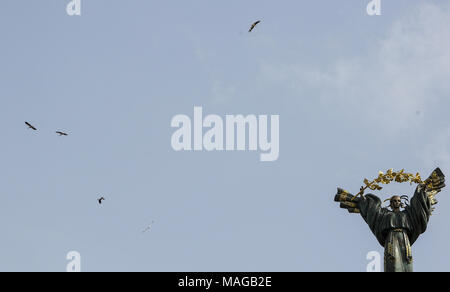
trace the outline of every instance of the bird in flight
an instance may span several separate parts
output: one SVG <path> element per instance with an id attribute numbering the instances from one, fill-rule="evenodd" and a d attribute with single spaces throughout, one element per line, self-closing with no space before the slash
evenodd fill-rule
<path id="1" fill-rule="evenodd" d="M 31 129 L 35 131 L 38 130 L 36 128 L 29 123 L 27 122 L 24 123 Z"/>
<path id="2" fill-rule="evenodd" d="M 102 201 L 106 200 L 104 199 L 106 198 L 102 197 L 98 199 L 99 204 L 102 204 Z"/>
<path id="3" fill-rule="evenodd" d="M 255 27 L 262 21 L 259 20 L 257 21 L 251 25 L 250 30 L 249 28 L 249 32 L 252 32 Z"/>
<path id="4" fill-rule="evenodd" d="M 153 220 L 152 223 L 143 230 L 142 233 L 144 233 L 151 229 L 152 226 L 154 222 Z"/>
<path id="5" fill-rule="evenodd" d="M 60 131 L 56 131 L 56 133 L 60 136 L 68 136 L 68 134 Z"/>

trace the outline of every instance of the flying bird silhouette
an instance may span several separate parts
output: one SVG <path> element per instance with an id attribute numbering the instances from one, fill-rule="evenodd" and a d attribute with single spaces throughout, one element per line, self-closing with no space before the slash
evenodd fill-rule
<path id="1" fill-rule="evenodd" d="M 251 25 L 250 30 L 249 28 L 249 32 L 252 32 L 255 27 L 262 21 L 259 20 L 257 21 Z"/>
<path id="2" fill-rule="evenodd" d="M 56 133 L 60 136 L 68 136 L 68 134 L 60 131 L 56 131 Z"/>
<path id="3" fill-rule="evenodd" d="M 143 230 L 142 233 L 144 233 L 151 229 L 152 226 L 154 222 L 153 220 L 152 223 Z"/>
<path id="4" fill-rule="evenodd" d="M 35 131 L 38 130 L 36 128 L 29 123 L 27 122 L 24 123 L 31 129 Z"/>
<path id="5" fill-rule="evenodd" d="M 102 197 L 98 199 L 99 204 L 102 204 L 102 201 L 106 200 L 104 199 L 106 198 Z"/>

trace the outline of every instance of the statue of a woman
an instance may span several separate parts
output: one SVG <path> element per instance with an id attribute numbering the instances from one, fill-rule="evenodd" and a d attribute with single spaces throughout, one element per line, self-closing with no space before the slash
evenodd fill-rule
<path id="1" fill-rule="evenodd" d="M 413 272 L 413 260 L 411 251 L 411 247 L 419 236 L 426 231 L 427 226 L 433 207 L 437 202 L 434 197 L 445 185 L 445 176 L 438 167 L 427 180 L 422 184 L 418 185 L 412 198 L 409 204 L 406 196 L 394 196 L 389 199 L 391 210 L 382 206 L 382 202 L 377 196 L 370 194 L 356 198 L 345 190 L 338 188 L 338 192 L 334 200 L 341 203 L 341 208 L 345 208 L 351 213 L 360 213 L 381 245 L 385 248 L 384 265 L 385 272 Z"/>

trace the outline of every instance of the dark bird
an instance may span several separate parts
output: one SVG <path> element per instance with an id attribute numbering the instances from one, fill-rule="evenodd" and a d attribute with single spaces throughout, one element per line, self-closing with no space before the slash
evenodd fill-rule
<path id="1" fill-rule="evenodd" d="M 68 136 L 68 134 L 60 131 L 56 131 L 56 133 L 60 136 Z"/>
<path id="2" fill-rule="evenodd" d="M 249 28 L 249 32 L 252 32 L 255 27 L 262 21 L 259 20 L 257 21 L 251 25 L 250 30 Z"/>
<path id="3" fill-rule="evenodd" d="M 102 201 L 106 199 L 103 197 L 102 197 L 98 199 L 99 204 L 102 204 Z"/>
<path id="4" fill-rule="evenodd" d="M 36 128 L 29 123 L 27 122 L 24 123 L 31 129 L 35 131 L 38 130 Z"/>

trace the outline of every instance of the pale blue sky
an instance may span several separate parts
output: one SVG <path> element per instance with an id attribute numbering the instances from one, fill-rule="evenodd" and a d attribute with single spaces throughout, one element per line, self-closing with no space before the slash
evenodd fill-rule
<path id="1" fill-rule="evenodd" d="M 382 2 L 382 16 L 370 17 L 365 14 L 368 0 L 326 1 L 201 0 L 145 1 L 82 0 L 82 17 L 68 17 L 64 9 L 69 0 L 26 1 L 22 0 L 3 0 L 0 6 L 0 128 L 2 135 L 0 146 L 0 271 L 66 271 L 66 253 L 72 250 L 81 252 L 82 271 L 365 271 L 367 251 L 383 251 L 360 216 L 341 210 L 333 200 L 338 185 L 352 192 L 358 191 L 364 178 L 373 178 L 381 170 L 401 168 L 427 176 L 437 165 L 450 176 L 450 39 L 450 5 L 441 1 L 399 0 Z M 170 144 L 172 116 L 179 114 L 193 115 L 193 106 L 202 106 L 205 114 L 280 114 L 280 158 L 277 162 L 262 163 L 257 152 L 174 152 Z M 450 236 L 448 221 L 450 210 L 449 189 L 444 189 L 427 231 L 413 247 L 416 271 L 448 271 Z M 414 186 L 392 185 L 377 194 L 384 199 L 394 192 L 414 193 Z M 263 20 L 251 34 L 247 33 L 249 25 L 257 19 Z M 26 129 L 24 120 L 38 127 L 38 133 Z M 150 233 L 140 233 L 153 219 L 155 223 Z M 56 137 L 55 130 L 68 131 L 69 137 Z M 100 207 L 95 200 L 101 195 L 107 199 Z"/>

